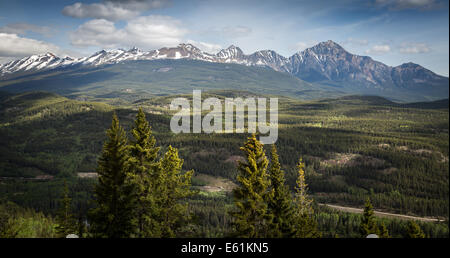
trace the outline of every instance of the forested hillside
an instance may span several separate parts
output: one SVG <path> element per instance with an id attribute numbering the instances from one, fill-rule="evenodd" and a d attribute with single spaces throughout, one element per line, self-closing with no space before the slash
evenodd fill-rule
<path id="1" fill-rule="evenodd" d="M 300 101 L 288 98 L 279 98 L 279 137 L 276 144 L 281 164 L 286 174 L 286 182 L 292 193 L 296 184 L 298 158 L 303 157 L 308 193 L 316 203 L 331 203 L 363 208 L 365 201 L 369 196 L 375 209 L 397 213 L 447 219 L 449 203 L 448 142 L 448 102 L 404 104 L 397 104 L 378 97 L 363 97 L 353 96 L 315 101 Z M 172 134 L 169 129 L 171 113 L 167 109 L 171 96 L 152 97 L 137 101 L 117 101 L 113 98 L 99 99 L 95 102 L 79 101 L 44 92 L 33 92 L 15 95 L 2 92 L 0 106 L 0 194 L 4 200 L 12 201 L 21 206 L 35 209 L 49 215 L 56 214 L 63 189 L 63 179 L 67 180 L 78 220 L 85 220 L 94 187 L 97 162 L 106 138 L 105 131 L 111 123 L 112 113 L 116 113 L 128 136 L 139 107 L 143 107 L 161 153 L 166 152 L 169 145 L 178 148 L 180 157 L 184 160 L 183 171 L 194 170 L 193 187 L 200 189 L 200 193 L 189 198 L 190 208 L 199 222 L 194 231 L 197 236 L 224 236 L 231 222 L 228 213 L 232 205 L 230 190 L 206 191 L 213 187 L 207 175 L 228 180 L 228 185 L 237 185 L 237 161 L 244 158 L 240 148 L 249 135 L 245 134 L 223 134 L 218 137 L 214 134 Z M 336 218 L 336 212 L 323 208 L 315 207 L 319 228 L 324 236 L 356 237 L 359 226 L 359 215 L 341 215 Z M 407 225 L 388 219 L 383 219 L 393 235 L 400 236 Z M 449 233 L 438 226 L 421 226 L 429 236 L 442 236 Z M 213 91 L 203 95 L 222 98 L 234 95 L 233 91 Z M 254 96 L 248 92 L 239 92 L 239 96 Z M 270 159 L 270 146 L 264 147 Z"/>

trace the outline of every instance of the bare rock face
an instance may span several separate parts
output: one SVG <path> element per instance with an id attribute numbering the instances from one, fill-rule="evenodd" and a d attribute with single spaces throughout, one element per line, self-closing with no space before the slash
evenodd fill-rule
<path id="1" fill-rule="evenodd" d="M 442 85 L 446 83 L 448 84 L 448 78 L 437 75 L 431 71 L 417 64 L 411 63 L 406 63 L 399 66 L 394 67 L 391 71 L 392 79 L 397 86 L 402 87 L 406 87 L 424 86 L 428 85 L 429 87 L 433 87 Z"/>
<path id="2" fill-rule="evenodd" d="M 332 41 L 318 43 L 320 44 L 296 54 L 290 58 L 291 62 L 291 72 L 298 77 L 311 82 L 327 80 L 334 81 L 353 81 L 365 84 L 388 84 L 392 85 L 392 81 L 390 78 L 390 67 L 382 63 L 375 61 L 371 57 L 354 55 L 348 52 L 338 44 Z"/>
<path id="3" fill-rule="evenodd" d="M 357 84 L 365 87 L 382 88 L 396 87 L 403 88 L 414 87 L 422 84 L 442 86 L 448 88 L 448 78 L 440 76 L 432 72 L 417 64 L 408 63 L 395 67 L 388 66 L 367 56 L 362 56 L 354 55 L 348 52 L 338 44 L 332 41 L 325 41 L 298 53 L 289 58 L 289 71 L 294 75 L 304 80 L 311 82 L 320 82 L 327 81 Z"/>
<path id="4" fill-rule="evenodd" d="M 256 65 L 268 66 L 269 67 L 277 71 L 288 72 L 289 72 L 288 63 L 289 65 L 289 59 L 282 56 L 272 50 L 261 50 L 263 51 L 259 51 L 252 54 L 247 57 L 249 63 Z"/>

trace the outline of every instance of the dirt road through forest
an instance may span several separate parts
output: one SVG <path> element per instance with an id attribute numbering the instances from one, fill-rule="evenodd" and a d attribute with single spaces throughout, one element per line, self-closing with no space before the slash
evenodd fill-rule
<path id="1" fill-rule="evenodd" d="M 374 215 L 380 217 L 386 217 L 403 219 L 410 220 L 417 220 L 427 222 L 432 222 L 443 221 L 436 218 L 417 217 L 413 216 L 398 214 L 383 212 L 378 211 L 374 211 Z M 336 205 L 328 204 L 318 204 L 321 205 L 328 206 L 328 207 L 346 212 L 354 213 L 358 213 L 362 214 L 363 213 L 363 209 L 359 208 L 348 207 Z"/>

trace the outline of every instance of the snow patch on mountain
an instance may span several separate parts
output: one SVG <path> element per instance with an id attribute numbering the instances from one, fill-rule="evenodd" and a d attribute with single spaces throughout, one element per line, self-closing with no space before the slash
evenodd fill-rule
<path id="1" fill-rule="evenodd" d="M 144 51 L 135 47 L 128 50 L 120 49 L 108 50 L 101 50 L 88 57 L 77 58 L 65 57 L 61 58 L 51 53 L 39 55 L 34 55 L 0 65 L 0 79 L 6 80 L 17 73 L 24 72 L 31 73 L 37 71 L 54 69 L 73 65 L 90 66 L 98 66 L 108 64 L 113 64 L 133 60 L 183 59 L 220 63 L 232 63 L 250 66 L 265 66 L 277 71 L 289 73 L 301 79 L 311 82 L 330 81 L 358 83 L 362 86 L 372 86 L 377 87 L 381 85 L 388 86 L 428 82 L 445 80 L 445 78 L 437 75 L 417 64 L 409 63 L 394 67 L 389 66 L 365 56 L 354 55 L 348 52 L 338 44 L 330 40 L 296 53 L 288 58 L 282 56 L 272 50 L 263 50 L 247 55 L 238 47 L 233 45 L 221 50 L 216 54 L 210 54 L 203 51 L 191 44 L 180 44 L 175 47 L 166 47 L 156 50 Z"/>

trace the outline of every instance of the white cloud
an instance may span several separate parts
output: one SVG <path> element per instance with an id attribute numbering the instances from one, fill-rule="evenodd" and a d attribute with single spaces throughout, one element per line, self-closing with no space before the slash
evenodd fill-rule
<path id="1" fill-rule="evenodd" d="M 70 16 L 76 18 L 91 18 L 113 20 L 118 20 L 127 19 L 139 15 L 139 11 L 128 10 L 114 5 L 110 3 L 102 4 L 104 3 L 85 4 L 77 2 L 72 5 L 64 7 L 62 13 L 67 16 Z"/>
<path id="2" fill-rule="evenodd" d="M 217 36 L 229 39 L 229 38 L 233 38 L 233 39 L 245 37 L 249 36 L 253 31 L 252 28 L 246 26 L 239 25 L 235 26 L 215 27 L 211 27 L 200 32 L 200 34 L 211 36 L 209 35 L 213 34 Z"/>
<path id="3" fill-rule="evenodd" d="M 298 42 L 296 45 L 297 50 L 300 51 L 306 49 L 308 47 L 307 43 L 303 42 Z"/>
<path id="4" fill-rule="evenodd" d="M 13 34 L 23 35 L 30 31 L 33 32 L 38 33 L 45 36 L 50 36 L 53 31 L 50 27 L 44 26 L 40 26 L 32 24 L 24 23 L 12 23 L 4 26 L 0 27 L 0 32 L 6 33 Z"/>
<path id="5" fill-rule="evenodd" d="M 31 55 L 36 54 L 40 54 L 50 52 L 57 54 L 61 54 L 60 48 L 52 44 L 45 42 L 28 38 L 18 36 L 17 34 L 0 33 L 0 57 L 4 57 L 2 58 L 6 61 L 5 57 L 12 57 L 17 58 Z"/>
<path id="6" fill-rule="evenodd" d="M 290 48 L 297 52 L 302 51 L 315 45 L 319 42 L 315 41 L 309 41 L 305 42 L 301 41 L 303 42 L 298 42 L 293 46 Z"/>
<path id="7" fill-rule="evenodd" d="M 367 46 L 369 44 L 368 40 L 364 39 L 357 39 L 353 38 L 349 38 L 342 43 L 344 45 L 350 45 Z"/>
<path id="8" fill-rule="evenodd" d="M 167 16 L 162 16 L 152 15 L 138 17 L 127 22 L 124 28 L 118 29 L 113 22 L 102 19 L 91 20 L 83 24 L 75 31 L 70 34 L 71 43 L 76 46 L 97 46 L 105 48 L 125 47 L 136 46 L 145 49 L 152 49 L 167 46 L 173 46 L 182 42 L 182 38 L 188 31 L 183 29 L 179 21 Z"/>
<path id="9" fill-rule="evenodd" d="M 391 9 L 395 9 L 399 10 L 404 9 L 430 9 L 436 6 L 436 2 L 433 0 L 376 0 L 375 3 L 380 6 L 387 7 Z"/>
<path id="10" fill-rule="evenodd" d="M 187 40 L 187 43 L 191 44 L 197 47 L 203 51 L 211 54 L 215 54 L 224 48 L 221 45 L 209 43 L 198 41 L 191 40 Z"/>
<path id="11" fill-rule="evenodd" d="M 400 48 L 399 51 L 400 53 L 409 54 L 427 53 L 431 51 L 431 50 L 426 44 L 422 43 L 403 43 Z"/>
<path id="12" fill-rule="evenodd" d="M 75 46 L 100 46 L 106 48 L 112 48 L 116 47 L 121 40 L 125 40 L 125 34 L 123 30 L 117 30 L 113 22 L 102 19 L 94 19 L 80 25 L 78 29 L 70 34 L 71 43 Z"/>
<path id="13" fill-rule="evenodd" d="M 374 45 L 373 47 L 365 51 L 366 54 L 372 54 L 379 55 L 384 54 L 390 52 L 391 49 L 389 45 Z"/>
<path id="14" fill-rule="evenodd" d="M 235 38 L 248 36 L 252 31 L 252 29 L 248 27 L 244 26 L 226 26 L 228 27 L 223 27 L 221 30 L 222 33 L 227 37 Z"/>
<path id="15" fill-rule="evenodd" d="M 163 7 L 169 4 L 171 2 L 167 0 L 107 0 L 100 3 L 85 4 L 78 2 L 63 8 L 62 13 L 67 16 L 70 16 L 76 18 L 87 18 L 102 19 L 114 21 L 121 20 L 126 20 L 138 16 L 141 12 L 149 10 Z"/>

